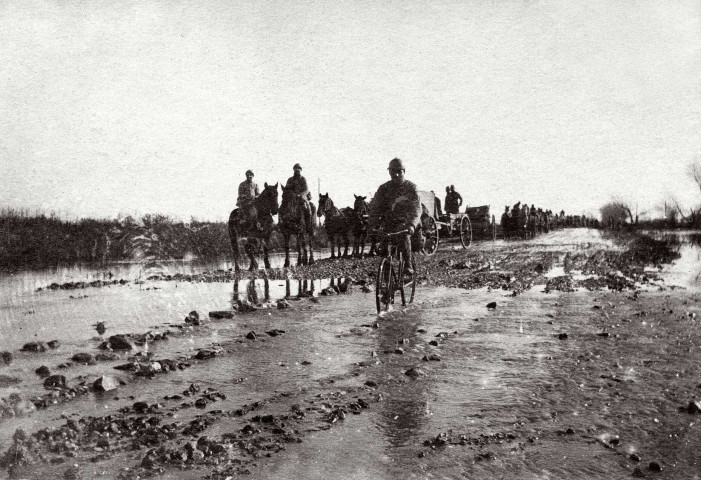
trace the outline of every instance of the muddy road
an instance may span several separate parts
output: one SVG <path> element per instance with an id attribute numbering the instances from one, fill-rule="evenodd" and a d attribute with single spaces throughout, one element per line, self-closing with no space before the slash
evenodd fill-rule
<path id="1" fill-rule="evenodd" d="M 153 275 L 150 279 L 68 290 L 5 288 L 0 350 L 7 352 L 0 363 L 0 478 L 226 478 L 246 475 L 251 478 L 304 479 L 507 478 L 696 478 L 701 468 L 701 372 L 701 313 L 696 276 L 701 268 L 695 248 L 678 242 L 671 250 L 649 241 L 604 238 L 597 230 L 573 229 L 554 232 L 527 242 L 478 243 L 466 252 L 446 243 L 434 257 L 419 259 L 419 286 L 414 304 L 376 316 L 373 293 L 364 293 L 363 284 L 371 281 L 377 259 L 323 261 L 314 266 L 233 280 L 227 271 Z"/>

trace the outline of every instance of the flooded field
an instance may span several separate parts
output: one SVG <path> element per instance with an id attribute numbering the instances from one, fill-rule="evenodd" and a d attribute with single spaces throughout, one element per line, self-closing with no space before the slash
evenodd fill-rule
<path id="1" fill-rule="evenodd" d="M 698 414 L 690 406 L 700 395 L 699 251 L 691 236 L 676 237 L 674 246 L 682 256 L 671 264 L 642 266 L 634 279 L 629 272 L 603 272 L 592 267 L 602 252 L 623 252 L 626 247 L 590 229 L 556 231 L 531 241 L 478 243 L 467 253 L 445 244 L 434 259 L 419 260 L 421 284 L 414 304 L 376 315 L 373 293 L 362 293 L 376 260 L 321 261 L 317 271 L 297 269 L 307 280 L 251 277 L 235 281 L 145 280 L 157 276 L 111 271 L 112 278 L 127 278 L 128 284 L 73 290 L 40 290 L 54 282 L 100 279 L 101 272 L 85 269 L 52 277 L 47 273 L 29 272 L 2 279 L 0 350 L 11 353 L 11 361 L 0 364 L 0 398 L 4 399 L 0 428 L 1 478 L 227 478 L 245 474 L 251 478 L 304 479 L 507 478 L 696 478 L 701 462 Z M 128 335 L 132 349 L 111 351 L 98 348 L 113 335 Z M 65 378 L 65 387 L 44 388 L 47 376 L 35 373 L 41 366 Z M 104 393 L 88 388 L 103 375 L 114 376 L 119 386 Z M 44 351 L 19 351 L 27 342 L 59 342 Z M 76 353 L 110 354 L 89 363 L 73 360 Z M 213 267 L 206 266 L 180 267 L 180 273 L 198 273 Z M 620 278 L 628 278 L 633 286 L 613 291 L 604 285 L 628 285 Z M 350 285 L 345 293 L 333 294 L 333 286 Z M 603 289 L 583 288 L 602 278 Z M 338 269 L 335 279 L 322 274 Z"/>

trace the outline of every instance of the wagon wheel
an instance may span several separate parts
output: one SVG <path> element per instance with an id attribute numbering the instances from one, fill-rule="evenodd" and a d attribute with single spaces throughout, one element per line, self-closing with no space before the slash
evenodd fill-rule
<path id="1" fill-rule="evenodd" d="M 425 223 L 424 228 L 424 234 L 426 238 L 424 246 L 424 250 L 427 255 L 433 255 L 436 251 L 438 247 L 439 237 L 439 233 L 435 219 L 432 217 L 428 217 Z"/>
<path id="2" fill-rule="evenodd" d="M 466 248 L 470 246 L 472 242 L 472 228 L 471 223 L 467 215 L 463 216 L 460 222 L 460 237 L 463 248 Z"/>

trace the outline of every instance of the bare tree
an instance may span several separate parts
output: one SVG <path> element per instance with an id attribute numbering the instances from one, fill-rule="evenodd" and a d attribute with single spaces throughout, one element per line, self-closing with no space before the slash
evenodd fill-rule
<path id="1" fill-rule="evenodd" d="M 694 181 L 697 185 L 701 192 L 701 154 L 695 154 L 691 163 L 687 165 L 687 173 Z"/>
<path id="2" fill-rule="evenodd" d="M 613 207 L 614 206 L 627 214 L 631 224 L 635 223 L 634 222 L 634 216 L 632 212 L 632 209 L 629 203 L 619 197 L 613 197 L 610 203 Z"/>
<path id="3" fill-rule="evenodd" d="M 604 224 L 620 224 L 625 223 L 628 218 L 630 218 L 633 224 L 632 214 L 630 208 L 618 201 L 612 200 L 600 208 L 601 217 Z"/>

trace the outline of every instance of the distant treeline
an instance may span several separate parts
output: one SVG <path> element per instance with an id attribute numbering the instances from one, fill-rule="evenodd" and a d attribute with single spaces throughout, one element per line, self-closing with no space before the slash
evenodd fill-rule
<path id="1" fill-rule="evenodd" d="M 203 222 L 194 220 L 188 223 L 177 221 L 163 215 L 144 215 L 140 220 L 129 217 L 119 220 L 82 219 L 73 221 L 62 220 L 57 215 L 33 214 L 3 208 L 0 212 L 0 269 L 10 269 L 90 262 L 107 262 L 137 260 L 144 258 L 171 259 L 180 259 L 189 257 L 210 258 L 228 254 L 231 249 L 226 226 L 223 222 Z"/>
<path id="2" fill-rule="evenodd" d="M 118 220 L 101 220 L 93 219 L 63 220 L 58 216 L 31 212 L 0 208 L 0 270 L 11 270 L 81 263 L 104 263 L 123 261 L 182 259 L 213 259 L 231 256 L 231 247 L 226 223 L 199 221 L 182 222 L 161 214 L 148 214 L 138 219 L 129 216 Z M 270 246 L 273 251 L 280 251 L 283 247 L 282 235 L 275 231 L 272 237 Z M 315 246 L 322 247 L 327 243 L 325 231 L 316 231 Z"/>

